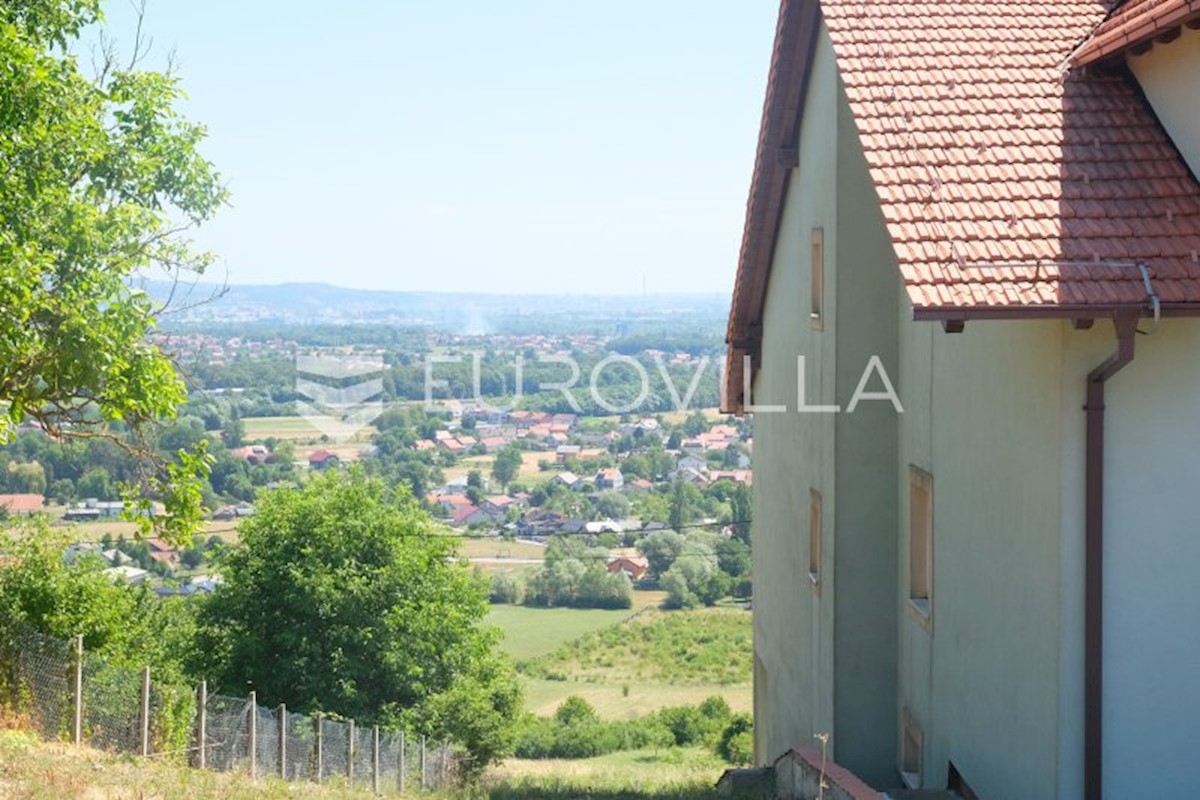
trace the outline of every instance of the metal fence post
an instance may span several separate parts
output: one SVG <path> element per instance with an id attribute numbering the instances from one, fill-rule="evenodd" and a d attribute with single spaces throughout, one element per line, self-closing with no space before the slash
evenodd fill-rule
<path id="1" fill-rule="evenodd" d="M 379 795 L 380 750 L 379 728 L 377 725 L 372 727 L 372 790 L 375 795 Z"/>
<path id="2" fill-rule="evenodd" d="M 207 765 L 207 686 L 206 681 L 202 680 L 199 685 L 197 693 L 197 767 L 204 770 Z"/>
<path id="3" fill-rule="evenodd" d="M 321 783 L 323 776 L 323 752 L 324 748 L 323 727 L 324 715 L 319 713 L 315 719 L 315 779 L 318 784 Z"/>
<path id="4" fill-rule="evenodd" d="M 83 635 L 76 635 L 73 644 L 73 714 L 72 743 L 77 746 L 81 745 L 82 737 L 83 703 Z"/>
<path id="5" fill-rule="evenodd" d="M 448 770 L 449 752 L 448 742 L 443 741 L 440 752 L 439 763 L 439 788 L 444 787 L 446 783 Z"/>
<path id="6" fill-rule="evenodd" d="M 400 736 L 399 753 L 398 786 L 399 791 L 402 795 L 405 791 L 406 775 L 406 733 L 401 729 Z"/>
<path id="7" fill-rule="evenodd" d="M 150 754 L 150 697 L 151 671 L 149 666 L 143 668 L 141 694 L 141 755 L 148 758 Z"/>
<path id="8" fill-rule="evenodd" d="M 346 772 L 349 786 L 353 787 L 353 764 L 355 737 L 355 724 L 352 718 L 348 723 L 347 754 L 347 763 Z"/>
<path id="9" fill-rule="evenodd" d="M 422 790 L 428 789 L 427 781 L 426 735 L 421 735 L 420 762 L 420 777 L 421 781 L 420 785 Z"/>
<path id="10" fill-rule="evenodd" d="M 248 708 L 249 718 L 249 771 L 251 779 L 255 779 L 257 775 L 257 700 L 255 691 L 249 691 L 249 699 Z"/>
<path id="11" fill-rule="evenodd" d="M 286 748 L 287 730 L 287 713 L 286 704 L 280 703 L 278 707 L 277 717 L 278 735 L 278 762 L 279 776 L 286 781 L 287 775 L 286 768 L 287 746 Z"/>

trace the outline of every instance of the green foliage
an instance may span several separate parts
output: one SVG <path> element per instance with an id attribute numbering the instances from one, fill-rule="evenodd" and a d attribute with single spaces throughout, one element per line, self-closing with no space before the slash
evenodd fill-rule
<path id="1" fill-rule="evenodd" d="M 496 461 L 492 461 L 492 476 L 502 487 L 508 486 L 521 470 L 521 446 L 513 442 L 496 454 Z"/>
<path id="2" fill-rule="evenodd" d="M 744 611 L 728 609 L 705 609 L 686 612 L 652 612 L 626 624 L 614 625 L 587 634 L 557 648 L 547 655 L 521 662 L 517 669 L 531 677 L 547 679 L 567 675 L 582 682 L 592 680 L 667 683 L 682 685 L 727 685 L 748 683 L 751 679 L 752 635 L 750 615 Z"/>
<path id="3" fill-rule="evenodd" d="M 512 673 L 492 653 L 497 633 L 480 625 L 487 611 L 486 590 L 465 565 L 453 560 L 453 538 L 434 535 L 432 521 L 404 487 L 390 493 L 380 481 L 353 470 L 313 476 L 302 489 L 282 489 L 260 493 L 257 514 L 241 524 L 239 545 L 225 556 L 222 566 L 224 581 L 203 610 L 203 637 L 206 672 L 224 692 L 241 693 L 249 680 L 268 704 L 284 702 L 302 712 L 327 711 L 362 721 L 450 736 L 471 749 L 478 765 L 501 757 L 508 746 L 503 724 L 514 719 L 518 692 Z"/>
<path id="4" fill-rule="evenodd" d="M 590 758 L 614 752 L 640 749 L 649 747 L 692 746 L 717 747 L 731 719 L 729 705 L 721 697 L 710 697 L 698 706 L 668 707 L 636 719 L 611 721 L 602 720 L 584 699 L 573 695 L 562 702 L 552 718 L 525 717 L 515 751 L 517 757 L 535 759 L 558 758 Z"/>
<path id="5" fill-rule="evenodd" d="M 92 555 L 63 558 L 69 540 L 63 533 L 47 527 L 43 521 L 24 522 L 17 539 L 6 550 L 7 557 L 0 568 L 0 638 L 11 642 L 22 630 L 30 630 L 62 640 L 83 634 L 85 649 L 118 665 L 139 668 L 150 663 L 168 679 L 182 679 L 186 674 L 185 663 L 194 649 L 193 636 L 196 629 L 193 605 L 182 601 L 161 601 L 147 588 L 130 586 L 103 573 L 104 562 Z"/>
<path id="6" fill-rule="evenodd" d="M 740 766 L 752 764 L 754 755 L 753 732 L 753 718 L 748 714 L 736 714 L 730 719 L 722 732 L 716 747 L 717 754 L 729 763 Z"/>
<path id="7" fill-rule="evenodd" d="M 489 599 L 493 604 L 508 604 L 517 605 L 523 602 L 526 590 L 525 578 L 519 573 L 513 572 L 496 572 L 491 579 L 491 588 Z"/>
<path id="8" fill-rule="evenodd" d="M 525 602 L 530 605 L 551 607 L 564 606 L 579 608 L 631 608 L 633 596 L 632 584 L 624 573 L 609 573 L 606 567 L 607 549 L 603 547 L 591 547 L 580 537 L 560 536 L 553 538 L 547 548 L 542 568 L 529 577 L 526 586 Z"/>
<path id="9" fill-rule="evenodd" d="M 648 560 L 650 572 L 654 575 L 661 577 L 669 570 L 684 548 L 685 540 L 682 535 L 672 530 L 662 530 L 649 534 L 641 539 L 637 545 L 638 551 Z"/>
<path id="10" fill-rule="evenodd" d="M 206 221 L 225 202 L 226 193 L 214 168 L 196 150 L 206 131 L 176 113 L 182 94 L 177 76 L 106 63 L 95 78 L 86 76 L 71 51 L 82 28 L 98 19 L 97 0 L 20 0 L 0 4 L 0 164 L 0 304 L 5 310 L 0 338 L 0 405 L 5 409 L 0 436 L 10 438 L 16 425 L 30 417 L 65 438 L 104 434 L 113 422 L 137 430 L 150 420 L 172 416 L 185 397 L 185 388 L 168 358 L 147 339 L 155 324 L 155 307 L 147 295 L 134 287 L 134 279 L 149 268 L 173 274 L 202 272 L 212 257 L 195 252 L 182 231 Z M 173 511 L 175 533 L 189 528 L 199 517 L 186 501 Z M 160 464 L 159 482 L 143 488 L 161 492 L 168 477 Z M 179 493 L 166 490 L 164 498 L 173 506 Z M 150 450 L 140 452 L 152 464 Z"/>

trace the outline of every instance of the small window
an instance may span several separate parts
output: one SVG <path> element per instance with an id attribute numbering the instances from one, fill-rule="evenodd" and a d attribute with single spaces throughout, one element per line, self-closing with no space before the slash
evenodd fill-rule
<path id="1" fill-rule="evenodd" d="M 813 228 L 812 233 L 811 256 L 811 292 L 810 327 L 815 330 L 823 330 L 824 273 L 823 238 L 823 228 Z"/>
<path id="2" fill-rule="evenodd" d="M 910 465 L 908 538 L 909 548 L 909 598 L 912 605 L 925 621 L 929 620 L 932 608 L 933 576 L 932 551 L 933 525 L 933 480 L 931 474 Z"/>
<path id="3" fill-rule="evenodd" d="M 809 545 L 809 578 L 812 585 L 818 588 L 820 581 L 821 558 L 823 531 L 822 502 L 821 494 L 813 488 L 810 492 Z"/>
<path id="4" fill-rule="evenodd" d="M 923 740 L 923 733 L 909 712 L 905 709 L 903 721 L 901 764 L 901 776 L 908 789 L 917 789 L 922 786 Z"/>

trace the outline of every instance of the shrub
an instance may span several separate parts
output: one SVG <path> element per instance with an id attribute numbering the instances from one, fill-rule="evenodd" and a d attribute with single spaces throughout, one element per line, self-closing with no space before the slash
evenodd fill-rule
<path id="1" fill-rule="evenodd" d="M 751 764 L 753 760 L 753 718 L 748 714 L 743 714 L 734 715 L 721 733 L 716 749 L 717 754 L 732 764 L 739 765 Z"/>

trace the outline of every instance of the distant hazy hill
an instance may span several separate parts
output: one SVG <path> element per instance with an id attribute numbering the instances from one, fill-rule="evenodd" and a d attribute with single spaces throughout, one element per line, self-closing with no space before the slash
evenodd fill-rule
<path id="1" fill-rule="evenodd" d="M 643 321 L 650 319 L 721 322 L 729 310 L 729 297 L 719 294 L 589 295 L 509 295 L 382 291 L 345 288 L 323 283 L 293 283 L 274 285 L 230 285 L 219 299 L 203 303 L 219 288 L 211 283 L 177 287 L 172 297 L 170 284 L 152 281 L 143 287 L 160 302 L 171 296 L 171 308 L 179 310 L 164 320 L 166 324 L 206 322 L 275 322 L 295 324 L 352 324 L 356 323 L 430 325 L 466 333 L 490 333 L 497 321 L 525 317 L 569 317 L 577 321 L 595 319 Z"/>

